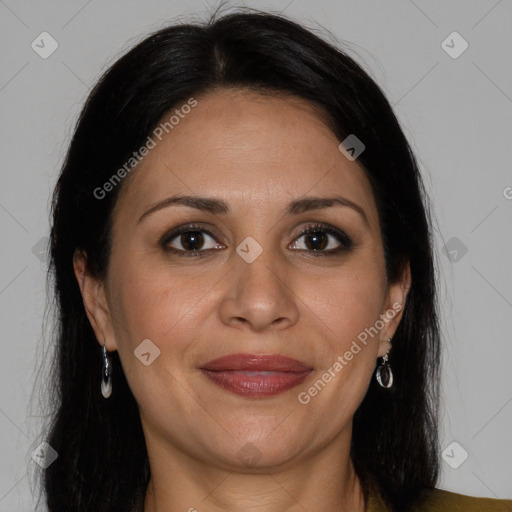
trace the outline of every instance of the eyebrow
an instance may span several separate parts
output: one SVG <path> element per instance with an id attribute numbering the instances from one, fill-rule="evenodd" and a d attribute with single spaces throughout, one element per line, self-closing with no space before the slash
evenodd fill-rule
<path id="1" fill-rule="evenodd" d="M 151 214 L 164 208 L 174 205 L 180 205 L 215 214 L 228 214 L 230 211 L 228 204 L 221 199 L 211 197 L 191 196 L 176 195 L 165 199 L 152 206 L 145 212 L 141 216 L 137 222 L 138 223 Z M 305 197 L 294 200 L 288 204 L 285 214 L 287 216 L 296 215 L 304 212 L 322 209 L 337 206 L 349 207 L 358 213 L 363 219 L 365 223 L 369 226 L 369 222 L 365 212 L 362 207 L 350 200 L 341 196 L 335 196 L 331 197 Z"/>

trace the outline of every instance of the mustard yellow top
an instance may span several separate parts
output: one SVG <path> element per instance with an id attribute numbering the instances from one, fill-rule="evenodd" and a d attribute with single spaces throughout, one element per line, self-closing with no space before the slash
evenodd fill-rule
<path id="1" fill-rule="evenodd" d="M 421 506 L 414 509 L 414 512 L 512 512 L 512 500 L 506 499 L 498 499 L 475 497 L 459 494 L 439 489 L 433 489 L 428 492 L 428 496 Z M 386 506 L 378 494 L 370 492 L 366 512 L 394 512 Z"/>

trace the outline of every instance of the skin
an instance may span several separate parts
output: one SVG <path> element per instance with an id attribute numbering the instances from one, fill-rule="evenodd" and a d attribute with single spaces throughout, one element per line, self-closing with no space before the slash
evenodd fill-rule
<path id="1" fill-rule="evenodd" d="M 379 356 L 384 356 L 402 315 L 399 311 L 325 387 L 305 405 L 298 402 L 298 394 L 306 390 L 349 349 L 353 340 L 397 303 L 404 306 L 411 278 L 407 267 L 398 283 L 387 282 L 378 214 L 369 181 L 358 161 L 349 161 L 338 149 L 339 142 L 310 104 L 297 98 L 263 96 L 248 91 L 218 90 L 197 98 L 198 105 L 146 156 L 124 183 L 114 214 L 113 243 L 108 275 L 104 283 L 88 273 L 85 255 L 77 253 L 73 263 L 88 316 L 100 344 L 118 352 L 131 389 L 139 406 L 152 474 L 144 511 L 285 511 L 364 510 L 361 488 L 349 456 L 353 416 L 366 393 Z M 197 367 L 215 358 L 239 352 L 288 355 L 314 368 L 306 382 L 281 394 L 264 398 L 244 398 L 216 386 Z M 354 245 L 333 256 L 313 255 L 299 229 L 320 222 L 344 231 Z M 165 251 L 160 242 L 167 232 L 190 222 L 204 226 L 213 236 L 204 233 L 203 257 L 185 257 Z M 138 219 L 155 204 L 175 194 L 220 198 L 228 204 L 230 213 L 212 213 L 174 204 Z M 303 197 L 330 197 L 338 194 L 358 205 L 364 213 L 347 206 L 334 206 L 285 216 L 287 203 Z M 160 356 L 145 367 L 133 352 L 144 339 L 149 339 L 160 349 Z M 236 247 L 250 235 L 264 250 L 251 264 L 239 257 Z M 248 466 L 237 453 L 251 442 L 262 455 L 255 465 Z M 323 232 L 329 244 L 323 251 L 343 246 L 335 237 Z M 179 235 L 167 244 L 185 252 Z"/>

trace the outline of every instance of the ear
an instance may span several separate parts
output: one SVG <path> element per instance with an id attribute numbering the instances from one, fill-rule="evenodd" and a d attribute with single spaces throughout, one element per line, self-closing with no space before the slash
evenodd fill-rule
<path id="1" fill-rule="evenodd" d="M 86 313 L 100 346 L 106 345 L 108 351 L 112 351 L 117 349 L 111 314 L 106 295 L 105 285 L 103 281 L 91 275 L 87 267 L 87 256 L 84 251 L 76 249 L 73 258 L 73 264 L 74 272 L 80 288 Z"/>
<path id="2" fill-rule="evenodd" d="M 380 340 L 378 356 L 383 357 L 391 348 L 391 344 L 387 341 L 390 339 L 392 340 L 402 318 L 407 298 L 411 285 L 411 275 L 409 261 L 403 267 L 399 278 L 394 282 L 389 285 L 384 307 L 380 317 L 384 324 L 380 332 Z"/>

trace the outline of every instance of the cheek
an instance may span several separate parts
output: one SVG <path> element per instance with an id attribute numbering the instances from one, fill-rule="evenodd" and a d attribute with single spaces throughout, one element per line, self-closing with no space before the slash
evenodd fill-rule
<path id="1" fill-rule="evenodd" d="M 197 316 L 204 308 L 206 291 L 215 285 L 215 280 L 210 277 L 194 279 L 179 277 L 179 270 L 170 272 L 168 268 L 163 269 L 156 265 L 133 264 L 125 261 L 122 268 L 112 278 L 112 283 L 117 292 L 113 298 L 116 314 L 115 329 L 118 351 L 127 380 L 139 404 L 150 407 L 151 400 L 156 400 L 154 406 L 158 405 L 154 390 L 179 392 L 178 382 L 183 381 L 185 368 L 198 338 L 198 329 L 201 324 L 197 322 Z M 135 356 L 143 351 L 137 347 L 149 346 L 151 364 L 145 367 L 142 360 Z M 150 339 L 152 344 L 141 345 L 142 341 Z M 176 376 L 178 380 L 174 380 L 170 374 Z"/>
<path id="2" fill-rule="evenodd" d="M 122 268 L 112 278 L 112 284 L 117 291 L 113 299 L 118 321 L 114 323 L 119 355 L 122 362 L 123 369 L 132 391 L 142 409 L 156 415 L 157 423 L 164 423 L 165 413 L 161 405 L 172 396 L 175 403 L 179 403 L 186 408 L 191 399 L 184 390 L 183 383 L 188 377 L 187 364 L 194 349 L 200 324 L 197 320 L 198 314 L 204 310 L 207 290 L 213 287 L 216 280 L 210 277 L 204 277 L 195 279 L 179 277 L 179 270 L 170 271 L 157 265 L 144 265 L 140 262 L 132 263 L 125 261 Z M 144 340 L 149 340 L 156 348 L 146 342 L 150 355 L 150 364 L 146 366 L 136 355 L 140 353 L 138 348 Z"/>
<path id="3" fill-rule="evenodd" d="M 377 258 L 366 261 L 362 257 L 358 263 L 332 273 L 329 279 L 309 279 L 303 282 L 303 296 L 309 297 L 305 302 L 313 313 L 312 317 L 315 324 L 308 329 L 318 339 L 313 348 L 317 365 L 316 377 L 308 387 L 299 389 L 299 402 L 319 414 L 327 408 L 331 411 L 325 427 L 332 428 L 333 432 L 353 414 L 363 399 L 376 365 L 379 337 L 375 327 L 381 313 L 386 291 L 385 269 Z M 315 292 L 307 294 L 308 289 Z"/>
<path id="4" fill-rule="evenodd" d="M 335 323 L 335 331 L 340 333 L 344 344 L 356 338 L 366 329 L 374 325 L 380 314 L 383 301 L 382 291 L 369 276 L 358 276 L 357 278 L 343 283 L 338 294 L 338 303 L 332 307 L 331 315 Z"/>
<path id="5" fill-rule="evenodd" d="M 318 338 L 313 348 L 317 362 L 315 377 L 307 386 L 298 388 L 297 400 L 308 414 L 324 417 L 323 427 L 325 436 L 329 438 L 337 433 L 340 425 L 345 424 L 352 416 L 364 398 L 376 365 L 378 346 L 378 334 L 373 329 L 379 317 L 383 301 L 383 289 L 380 285 L 382 278 L 369 271 L 344 273 L 327 282 L 321 293 L 312 296 L 308 305 L 319 319 L 309 330 Z"/>
<path id="6" fill-rule="evenodd" d="M 313 322 L 316 318 L 319 330 L 329 342 L 326 346 L 326 352 L 336 353 L 351 345 L 351 341 L 357 338 L 359 334 L 374 325 L 382 311 L 385 298 L 386 283 L 383 269 L 376 261 L 369 265 L 364 265 L 333 271 L 328 277 L 303 279 L 301 295 L 310 310 L 314 313 Z"/>
<path id="7" fill-rule="evenodd" d="M 113 285 L 118 291 L 116 298 L 118 316 L 126 327 L 122 333 L 123 337 L 128 335 L 131 341 L 136 343 L 146 338 L 153 339 L 157 343 L 169 338 L 176 338 L 175 333 L 187 327 L 196 311 L 201 310 L 201 304 L 208 291 L 215 283 L 215 279 L 204 275 L 195 278 L 190 276 L 184 277 L 178 268 L 171 269 L 162 265 L 139 262 L 135 263 L 125 263 L 123 270 L 113 278 Z"/>

